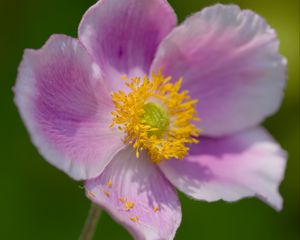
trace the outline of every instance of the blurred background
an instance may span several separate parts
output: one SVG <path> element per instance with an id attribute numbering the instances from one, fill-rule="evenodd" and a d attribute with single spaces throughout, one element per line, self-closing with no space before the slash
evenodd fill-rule
<path id="1" fill-rule="evenodd" d="M 15 82 L 17 68 L 25 48 L 40 48 L 52 33 L 62 33 L 76 37 L 77 27 L 84 12 L 93 4 L 96 0 L 0 0 L 0 25 L 1 29 L 0 44 L 0 105 L 1 133 L 0 144 L 1 148 L 0 201 L 0 239 L 6 240 L 15 239 L 45 240 L 50 239 L 77 239 L 82 227 L 90 205 L 78 183 L 72 180 L 43 160 L 31 143 L 26 130 L 13 103 L 13 95 L 11 89 Z M 242 239 L 246 240 L 261 239 L 299 239 L 299 234 L 299 122 L 299 0 L 276 1 L 268 0 L 233 0 L 220 2 L 237 4 L 244 9 L 251 9 L 263 16 L 273 28 L 277 30 L 281 43 L 281 52 L 289 61 L 288 82 L 285 99 L 279 112 L 264 123 L 267 128 L 289 154 L 289 159 L 285 178 L 280 189 L 284 199 L 284 208 L 282 212 L 278 213 L 257 199 L 246 199 L 234 204 L 230 204 L 222 202 L 213 203 L 195 202 L 180 194 L 183 211 L 183 219 L 182 224 L 177 233 L 176 239 L 187 239 L 191 240 L 206 239 Z M 131 239 L 130 235 L 119 225 L 114 222 L 108 215 L 104 213 L 99 223 L 95 239 L 105 239 L 122 240 Z M 187 16 L 217 2 L 212 0 L 170 0 L 171 5 L 176 9 L 180 23 Z"/>

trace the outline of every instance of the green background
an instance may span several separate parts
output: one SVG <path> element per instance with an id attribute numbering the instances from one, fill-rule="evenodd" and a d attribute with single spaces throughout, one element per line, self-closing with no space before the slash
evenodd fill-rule
<path id="1" fill-rule="evenodd" d="M 64 33 L 72 36 L 76 36 L 77 27 L 82 15 L 96 0 L 0 0 L 0 25 L 1 29 L 0 42 L 0 91 L 1 136 L 0 209 L 0 239 L 40 239 L 77 239 L 90 205 L 78 183 L 72 180 L 43 160 L 31 143 L 26 130 L 13 103 L 13 95 L 11 89 L 15 81 L 17 68 L 25 48 L 40 48 L 52 33 Z M 289 153 L 289 159 L 285 179 L 280 189 L 285 201 L 283 211 L 278 213 L 257 199 L 246 199 L 234 204 L 220 202 L 214 203 L 196 202 L 180 194 L 183 210 L 183 221 L 176 235 L 176 239 L 294 239 L 298 239 L 299 234 L 299 96 L 299 1 L 293 0 L 236 0 L 222 2 L 232 2 L 245 9 L 251 9 L 263 16 L 278 32 L 281 43 L 281 53 L 287 57 L 289 63 L 288 76 L 288 85 L 283 106 L 277 114 L 266 121 L 265 125 L 274 136 Z M 95 239 L 111 239 L 122 240 L 131 239 L 130 235 L 119 225 L 114 222 L 107 214 L 103 214 L 99 224 Z M 195 0 L 174 0 L 170 2 L 177 12 L 180 21 L 192 13 L 200 10 L 204 7 L 217 3 L 215 1 Z"/>

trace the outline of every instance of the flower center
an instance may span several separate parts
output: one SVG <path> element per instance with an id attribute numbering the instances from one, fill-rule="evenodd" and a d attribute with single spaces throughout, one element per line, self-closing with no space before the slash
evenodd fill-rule
<path id="1" fill-rule="evenodd" d="M 164 111 L 162 107 L 155 103 L 150 102 L 144 105 L 144 109 L 145 113 L 142 117 L 142 122 L 146 125 L 150 126 L 153 129 L 157 129 L 153 131 L 148 133 L 148 136 L 155 135 L 159 137 L 166 131 L 169 124 L 169 120 L 167 115 Z"/>
<path id="2" fill-rule="evenodd" d="M 139 152 L 143 150 L 147 151 L 152 161 L 158 163 L 164 159 L 178 158 L 182 159 L 188 152 L 190 144 L 198 142 L 199 131 L 194 124 L 199 121 L 195 107 L 197 100 L 192 100 L 186 91 L 180 91 L 182 79 L 174 83 L 170 83 L 171 77 L 165 78 L 160 71 L 157 75 L 153 73 L 151 80 L 146 76 L 142 79 L 138 77 L 130 79 L 123 77 L 127 86 L 130 90 L 128 94 L 121 91 L 112 93 L 112 99 L 116 110 L 112 112 L 113 118 L 111 127 L 117 126 L 119 130 L 124 131 L 126 137 L 123 141 L 127 144 L 132 145 L 136 153 L 137 159 L 139 156 Z"/>

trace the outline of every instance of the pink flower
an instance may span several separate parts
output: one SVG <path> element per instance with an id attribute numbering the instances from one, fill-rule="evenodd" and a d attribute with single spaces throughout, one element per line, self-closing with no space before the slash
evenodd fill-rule
<path id="1" fill-rule="evenodd" d="M 88 10 L 80 23 L 77 39 L 62 35 L 53 35 L 40 50 L 26 50 L 20 67 L 15 89 L 15 101 L 34 144 L 47 161 L 77 180 L 84 180 L 87 196 L 108 211 L 112 217 L 125 226 L 136 239 L 172 239 L 181 221 L 181 207 L 174 187 L 195 199 L 209 201 L 225 200 L 230 202 L 255 195 L 278 210 L 282 209 L 282 199 L 278 191 L 278 187 L 283 178 L 286 161 L 285 152 L 260 125 L 264 119 L 277 111 L 282 100 L 285 83 L 286 61 L 278 52 L 278 41 L 275 33 L 259 15 L 247 10 L 241 10 L 236 6 L 215 5 L 193 15 L 176 28 L 176 16 L 166 0 L 101 0 Z"/>

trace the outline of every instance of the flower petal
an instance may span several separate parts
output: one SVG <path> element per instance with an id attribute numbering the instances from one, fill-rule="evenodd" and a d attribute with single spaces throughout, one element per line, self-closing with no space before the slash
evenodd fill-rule
<path id="1" fill-rule="evenodd" d="M 99 73 L 99 67 L 91 59 L 84 48 L 77 40 L 61 35 L 53 35 L 41 50 L 26 50 L 20 67 L 16 85 L 14 89 L 15 93 L 15 102 L 30 133 L 33 142 L 37 147 L 40 153 L 52 164 L 65 172 L 74 179 L 84 179 L 98 176 L 115 154 L 123 145 L 118 135 L 109 129 L 112 102 L 104 85 Z"/>
<path id="2" fill-rule="evenodd" d="M 278 210 L 282 209 L 282 199 L 278 191 L 279 185 L 283 178 L 286 161 L 286 156 L 284 152 L 276 142 L 261 128 L 257 128 L 219 139 L 206 138 L 200 139 L 200 143 L 191 147 L 191 155 L 182 161 L 178 160 L 164 161 L 160 167 L 170 181 L 179 189 L 188 195 L 199 200 L 214 201 L 222 199 L 226 201 L 235 201 L 245 197 L 257 196 Z"/>
<path id="3" fill-rule="evenodd" d="M 156 49 L 161 40 L 167 35 L 176 24 L 176 15 L 166 0 L 103 0 L 98 2 L 86 12 L 79 27 L 79 38 L 98 62 L 113 90 L 119 90 L 125 82 L 120 79 L 120 75 L 126 74 L 130 77 L 142 76 L 148 74 L 150 66 L 153 60 Z"/>
<path id="4" fill-rule="evenodd" d="M 156 166 L 150 162 L 146 154 L 141 154 L 140 158 L 136 159 L 135 154 L 130 147 L 119 152 L 99 177 L 93 180 L 86 181 L 86 185 L 87 196 L 93 201 L 103 207 L 119 222 L 124 225 L 133 236 L 137 239 L 149 240 L 166 239 L 173 239 L 177 229 L 181 221 L 181 207 L 175 190 L 164 177 Z"/>
<path id="5" fill-rule="evenodd" d="M 218 4 L 212 7 L 206 8 L 202 11 L 190 17 L 180 26 L 174 29 L 160 45 L 151 70 L 156 71 L 162 68 L 164 75 L 171 75 L 174 80 L 184 77 L 182 88 L 189 90 L 191 97 L 199 100 L 197 107 L 202 123 L 203 134 L 207 136 L 220 136 L 232 133 L 250 127 L 258 125 L 268 116 L 277 111 L 282 99 L 286 75 L 286 60 L 278 54 L 278 42 L 275 31 L 268 26 L 264 19 L 252 12 L 247 10 L 242 11 L 235 5 L 226 6 Z"/>

